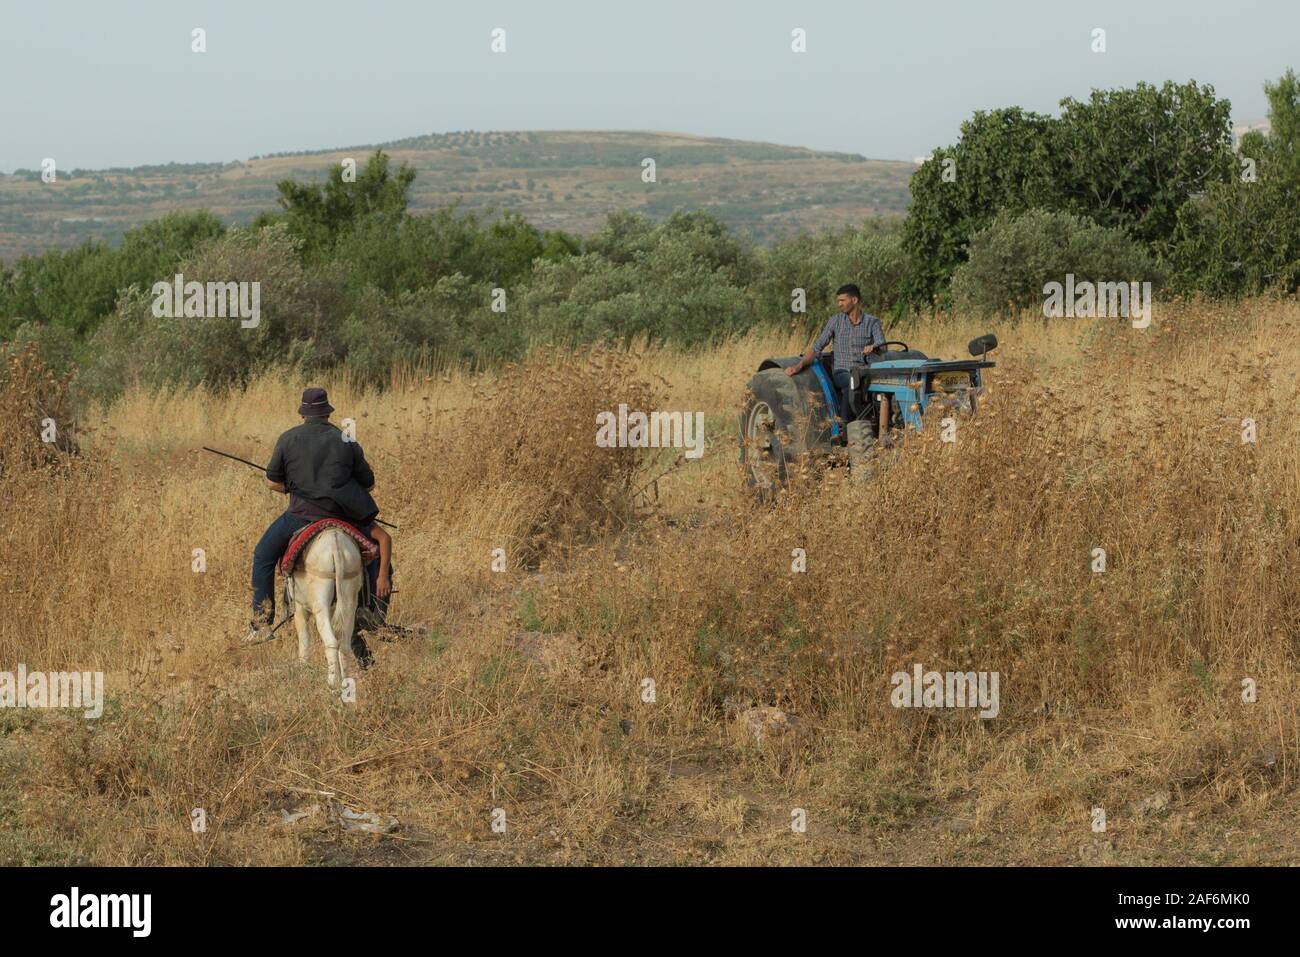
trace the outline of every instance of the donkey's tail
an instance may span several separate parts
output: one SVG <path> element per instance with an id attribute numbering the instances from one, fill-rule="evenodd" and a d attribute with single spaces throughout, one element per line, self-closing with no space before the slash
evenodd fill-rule
<path id="1" fill-rule="evenodd" d="M 344 571 L 344 555 L 340 543 L 343 534 L 335 529 L 331 529 L 331 541 L 333 553 L 334 583 L 334 600 L 331 612 L 331 626 L 336 638 L 343 634 L 345 623 L 345 615 L 343 583 L 345 578 Z"/>

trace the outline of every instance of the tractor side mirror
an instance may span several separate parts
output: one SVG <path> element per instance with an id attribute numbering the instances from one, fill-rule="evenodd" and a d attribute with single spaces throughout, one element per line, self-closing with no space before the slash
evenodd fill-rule
<path id="1" fill-rule="evenodd" d="M 985 354 L 997 347 L 998 343 L 995 335 L 990 333 L 976 338 L 970 341 L 968 345 L 968 351 L 972 357 L 977 357 Z"/>

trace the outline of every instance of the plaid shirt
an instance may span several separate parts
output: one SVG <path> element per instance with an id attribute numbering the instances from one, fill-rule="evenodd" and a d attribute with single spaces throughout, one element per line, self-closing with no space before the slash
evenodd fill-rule
<path id="1" fill-rule="evenodd" d="M 834 339 L 833 358 L 833 370 L 848 370 L 852 364 L 862 362 L 864 348 L 868 345 L 877 346 L 886 342 L 880 318 L 862 312 L 859 321 L 855 326 L 845 313 L 838 313 L 829 318 L 813 349 L 814 356 L 820 354 L 830 340 Z"/>

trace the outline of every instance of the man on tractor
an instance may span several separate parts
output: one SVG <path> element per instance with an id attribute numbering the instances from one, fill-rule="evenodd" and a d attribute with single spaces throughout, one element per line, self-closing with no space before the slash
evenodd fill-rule
<path id="1" fill-rule="evenodd" d="M 255 548 L 252 567 L 253 617 L 245 642 L 267 638 L 274 616 L 275 567 L 296 532 L 323 518 L 339 519 L 352 525 L 379 544 L 380 559 L 366 567 L 369 590 L 368 609 L 382 622 L 391 590 L 390 570 L 391 538 L 374 522 L 379 510 L 370 493 L 376 480 L 359 443 L 347 439 L 342 431 L 328 420 L 333 411 L 324 388 L 306 388 L 298 412 L 304 423 L 283 433 L 278 439 L 266 472 L 269 488 L 289 495 L 289 508 L 269 526 Z M 359 634 L 354 631 L 353 651 L 364 668 L 372 658 Z"/>
<path id="2" fill-rule="evenodd" d="M 880 318 L 863 312 L 860 308 L 861 292 L 856 284 L 848 283 L 837 289 L 836 301 L 841 311 L 828 319 L 821 333 L 810 350 L 794 364 L 785 370 L 787 375 L 794 376 L 814 362 L 829 342 L 833 340 L 833 381 L 838 396 L 839 416 L 846 425 L 851 417 L 849 381 L 851 366 L 856 363 L 859 355 L 866 357 L 876 352 L 886 342 Z"/>

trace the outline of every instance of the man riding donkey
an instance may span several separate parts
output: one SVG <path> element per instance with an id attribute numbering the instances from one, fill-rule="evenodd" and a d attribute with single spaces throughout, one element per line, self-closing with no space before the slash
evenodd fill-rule
<path id="1" fill-rule="evenodd" d="M 306 388 L 298 411 L 304 422 L 280 435 L 266 470 L 269 488 L 289 495 L 288 509 L 271 523 L 255 547 L 252 566 L 252 621 L 244 642 L 268 639 L 275 613 L 275 568 L 296 532 L 322 519 L 337 519 L 351 524 L 378 544 L 379 559 L 365 567 L 369 585 L 366 608 L 378 623 L 385 621 L 391 588 L 391 538 L 375 521 L 379 509 L 370 493 L 376 480 L 360 445 L 328 420 L 333 411 L 324 388 Z M 373 659 L 360 634 L 354 633 L 352 649 L 362 667 L 367 667 Z"/>

